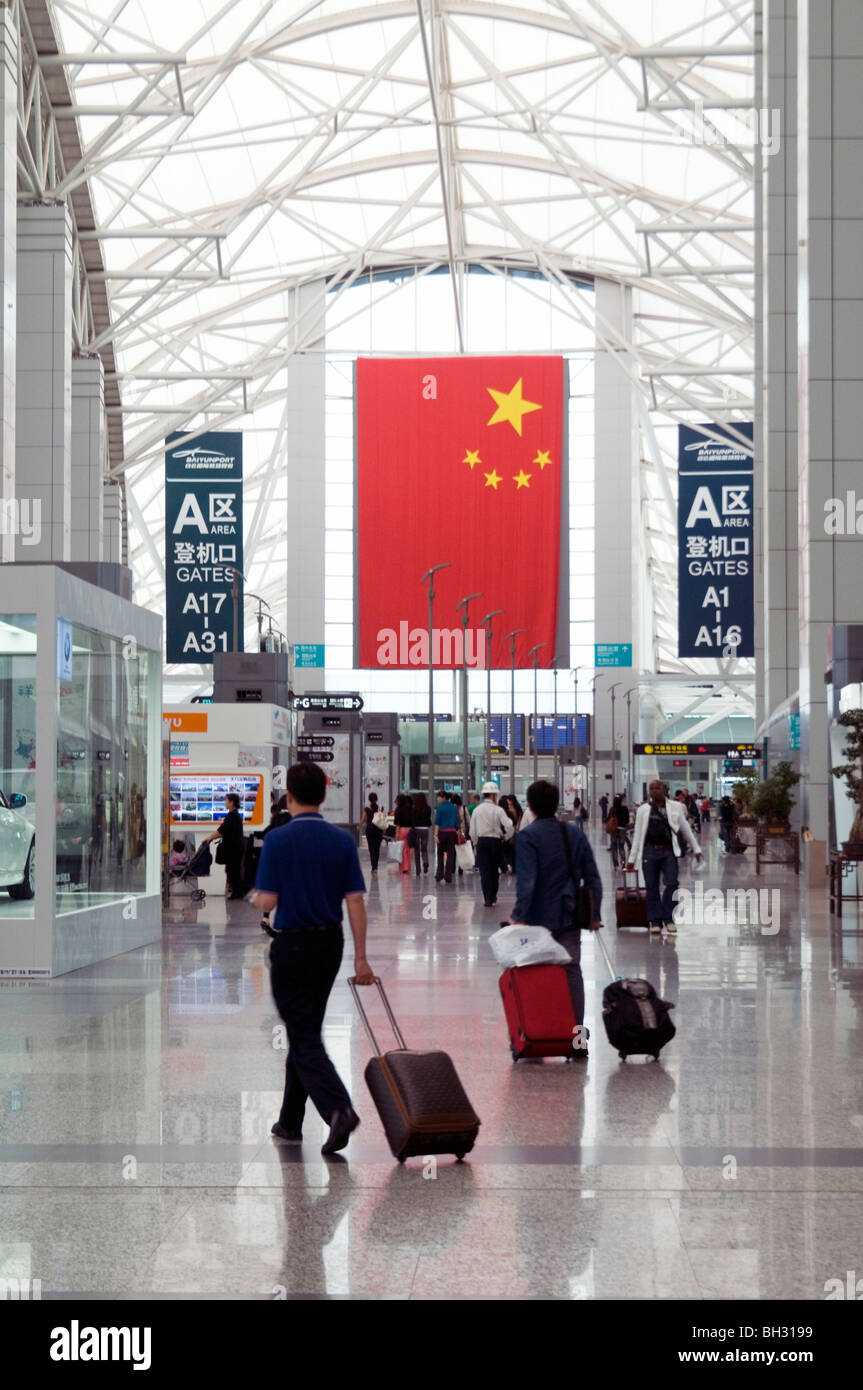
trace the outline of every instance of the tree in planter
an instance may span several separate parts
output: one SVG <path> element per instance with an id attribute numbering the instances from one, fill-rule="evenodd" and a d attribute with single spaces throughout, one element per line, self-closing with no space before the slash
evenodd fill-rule
<path id="1" fill-rule="evenodd" d="M 759 819 L 787 822 L 795 804 L 795 799 L 791 794 L 791 788 L 801 781 L 801 774 L 795 771 L 790 762 L 780 761 L 776 765 L 771 775 L 760 784 L 753 799 L 752 810 Z"/>
<path id="2" fill-rule="evenodd" d="M 847 844 L 858 844 L 863 842 L 863 710 L 857 709 L 844 712 L 836 722 L 848 730 L 844 751 L 848 761 L 831 769 L 832 775 L 844 778 L 848 789 L 856 807 L 855 817 Z"/>
<path id="3" fill-rule="evenodd" d="M 732 794 L 741 803 L 743 819 L 751 818 L 753 802 L 761 783 L 760 774 L 753 769 L 740 778 L 732 787 Z"/>

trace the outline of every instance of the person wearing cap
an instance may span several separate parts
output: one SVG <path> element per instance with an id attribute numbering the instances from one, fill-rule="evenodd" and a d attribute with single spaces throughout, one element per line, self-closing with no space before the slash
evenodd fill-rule
<path id="1" fill-rule="evenodd" d="M 476 863 L 479 870 L 485 907 L 495 906 L 498 891 L 501 860 L 501 842 L 512 838 L 514 831 L 513 823 L 496 803 L 498 788 L 494 782 L 487 782 L 481 787 L 482 801 L 474 808 L 470 822 L 470 836 L 475 849 Z"/>

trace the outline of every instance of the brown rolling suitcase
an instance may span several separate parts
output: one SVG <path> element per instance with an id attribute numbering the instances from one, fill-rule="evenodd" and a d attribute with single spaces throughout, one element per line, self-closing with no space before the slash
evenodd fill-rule
<path id="1" fill-rule="evenodd" d="M 648 927 L 646 899 L 646 888 L 638 887 L 638 870 L 622 869 L 621 873 L 622 877 L 622 886 L 617 888 L 615 893 L 616 919 L 617 928 L 626 927 Z"/>
<path id="2" fill-rule="evenodd" d="M 379 977 L 374 978 L 399 1048 L 385 1053 L 381 1052 L 360 998 L 356 978 L 351 977 L 349 984 L 362 1021 L 375 1053 L 365 1068 L 365 1078 L 384 1128 L 393 1156 L 402 1163 L 407 1157 L 454 1153 L 458 1162 L 474 1147 L 480 1122 L 468 1099 L 449 1055 L 441 1051 L 415 1051 L 407 1048 Z"/>

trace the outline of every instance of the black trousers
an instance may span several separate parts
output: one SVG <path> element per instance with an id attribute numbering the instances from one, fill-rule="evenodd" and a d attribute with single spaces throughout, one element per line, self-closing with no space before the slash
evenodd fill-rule
<path id="1" fill-rule="evenodd" d="M 439 829 L 438 834 L 436 880 L 440 881 L 444 877 L 446 882 L 451 882 L 454 874 L 455 860 L 455 850 L 458 833 L 456 829 Z"/>
<path id="2" fill-rule="evenodd" d="M 376 870 L 378 867 L 381 846 L 384 836 L 384 832 L 377 827 L 372 825 L 367 828 L 366 833 L 367 844 L 369 852 L 372 870 Z"/>
<path id="3" fill-rule="evenodd" d="M 239 898 L 244 896 L 244 887 L 243 869 L 244 849 L 235 852 L 227 851 L 224 865 L 229 893 L 232 898 Z"/>
<path id="4" fill-rule="evenodd" d="M 476 862 L 480 877 L 484 902 L 489 905 L 496 901 L 499 888 L 501 857 L 501 842 L 497 836 L 479 836 L 476 843 Z"/>
<path id="5" fill-rule="evenodd" d="M 419 874 L 421 867 L 427 872 L 429 866 L 428 855 L 429 829 L 425 827 L 414 827 L 415 836 L 414 853 L 416 873 Z"/>
<path id="6" fill-rule="evenodd" d="M 324 1047 L 321 1033 L 329 995 L 341 963 L 344 941 L 341 925 L 334 925 L 323 929 L 296 929 L 277 932 L 270 949 L 271 987 L 278 1012 L 286 1027 L 289 1047 L 286 1063 L 285 1089 L 279 1120 L 286 1128 L 299 1131 L 302 1126 L 306 1101 L 309 1096 L 325 1122 L 330 1123 L 334 1111 L 350 1107 L 350 1097 Z"/>

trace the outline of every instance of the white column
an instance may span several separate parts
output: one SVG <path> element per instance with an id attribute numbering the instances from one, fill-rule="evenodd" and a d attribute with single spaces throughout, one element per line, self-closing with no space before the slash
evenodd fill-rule
<path id="1" fill-rule="evenodd" d="M 56 562 L 71 559 L 71 456 L 72 244 L 70 223 L 65 205 L 23 206 L 18 211 L 17 393 L 16 408 L 16 495 L 20 502 L 41 505 L 41 539 L 37 545 L 16 545 L 17 560 Z"/>
<path id="2" fill-rule="evenodd" d="M 855 534 L 831 535 L 825 526 L 827 500 L 861 492 L 860 435 L 863 392 L 863 28 L 863 9 L 858 0 L 800 0 L 798 16 L 798 135 L 800 147 L 798 199 L 799 518 L 800 679 L 802 814 L 817 840 L 810 848 L 813 879 L 820 878 L 826 846 L 829 753 L 824 678 L 830 624 L 860 622 L 862 542 Z"/>
<path id="3" fill-rule="evenodd" d="M 768 113 L 779 112 L 780 132 L 779 149 L 763 158 L 764 226 L 760 272 L 763 353 L 761 458 L 756 457 L 761 508 L 760 547 L 762 562 L 758 629 L 763 627 L 763 651 L 759 653 L 758 679 L 759 717 L 769 732 L 771 713 L 798 690 L 798 650 L 797 379 L 798 375 L 797 284 L 797 0 L 764 0 L 763 106 Z M 788 725 L 775 734 L 783 738 Z"/>
<path id="4" fill-rule="evenodd" d="M 625 350 L 608 350 L 599 338 L 595 364 L 595 643 L 633 643 L 633 668 L 608 668 L 596 680 L 595 721 L 597 748 L 611 752 L 611 704 L 608 694 L 610 686 L 618 681 L 616 716 L 617 747 L 623 749 L 626 731 L 624 692 L 634 684 L 639 662 L 639 611 L 641 585 L 634 573 L 633 517 L 639 517 L 638 458 L 632 381 L 627 371 L 631 358 Z M 631 342 L 631 290 L 615 283 L 597 279 L 595 289 L 598 336 L 607 337 L 609 329 L 626 342 Z M 611 788 L 611 759 L 597 760 L 595 798 Z M 620 774 L 615 785 L 621 790 Z M 625 759 L 620 758 L 618 775 Z"/>
<path id="5" fill-rule="evenodd" d="M 323 353 L 293 356 L 288 366 L 287 529 L 287 577 L 286 632 L 290 643 L 323 643 L 325 620 L 324 597 L 325 569 L 325 363 Z M 299 340 L 309 341 L 319 328 L 318 346 L 323 342 L 322 286 L 317 282 L 299 287 L 292 295 L 292 312 Z M 323 687 L 323 672 L 318 669 L 297 670 L 292 685 L 296 691 Z"/>
<path id="6" fill-rule="evenodd" d="M 14 512 L 15 484 L 16 333 L 17 163 L 17 138 L 18 43 L 16 26 L 10 9 L 4 7 L 0 12 L 0 563 L 13 561 L 15 557 Z"/>
<path id="7" fill-rule="evenodd" d="M 104 481 L 102 489 L 102 513 L 103 517 L 102 534 L 102 553 L 101 558 L 104 562 L 119 563 L 123 562 L 122 551 L 122 498 L 120 486 L 115 482 Z"/>
<path id="8" fill-rule="evenodd" d="M 104 378 L 101 358 L 95 357 L 77 358 L 72 362 L 71 502 L 71 560 L 99 562 L 103 557 L 103 503 L 105 444 Z"/>

